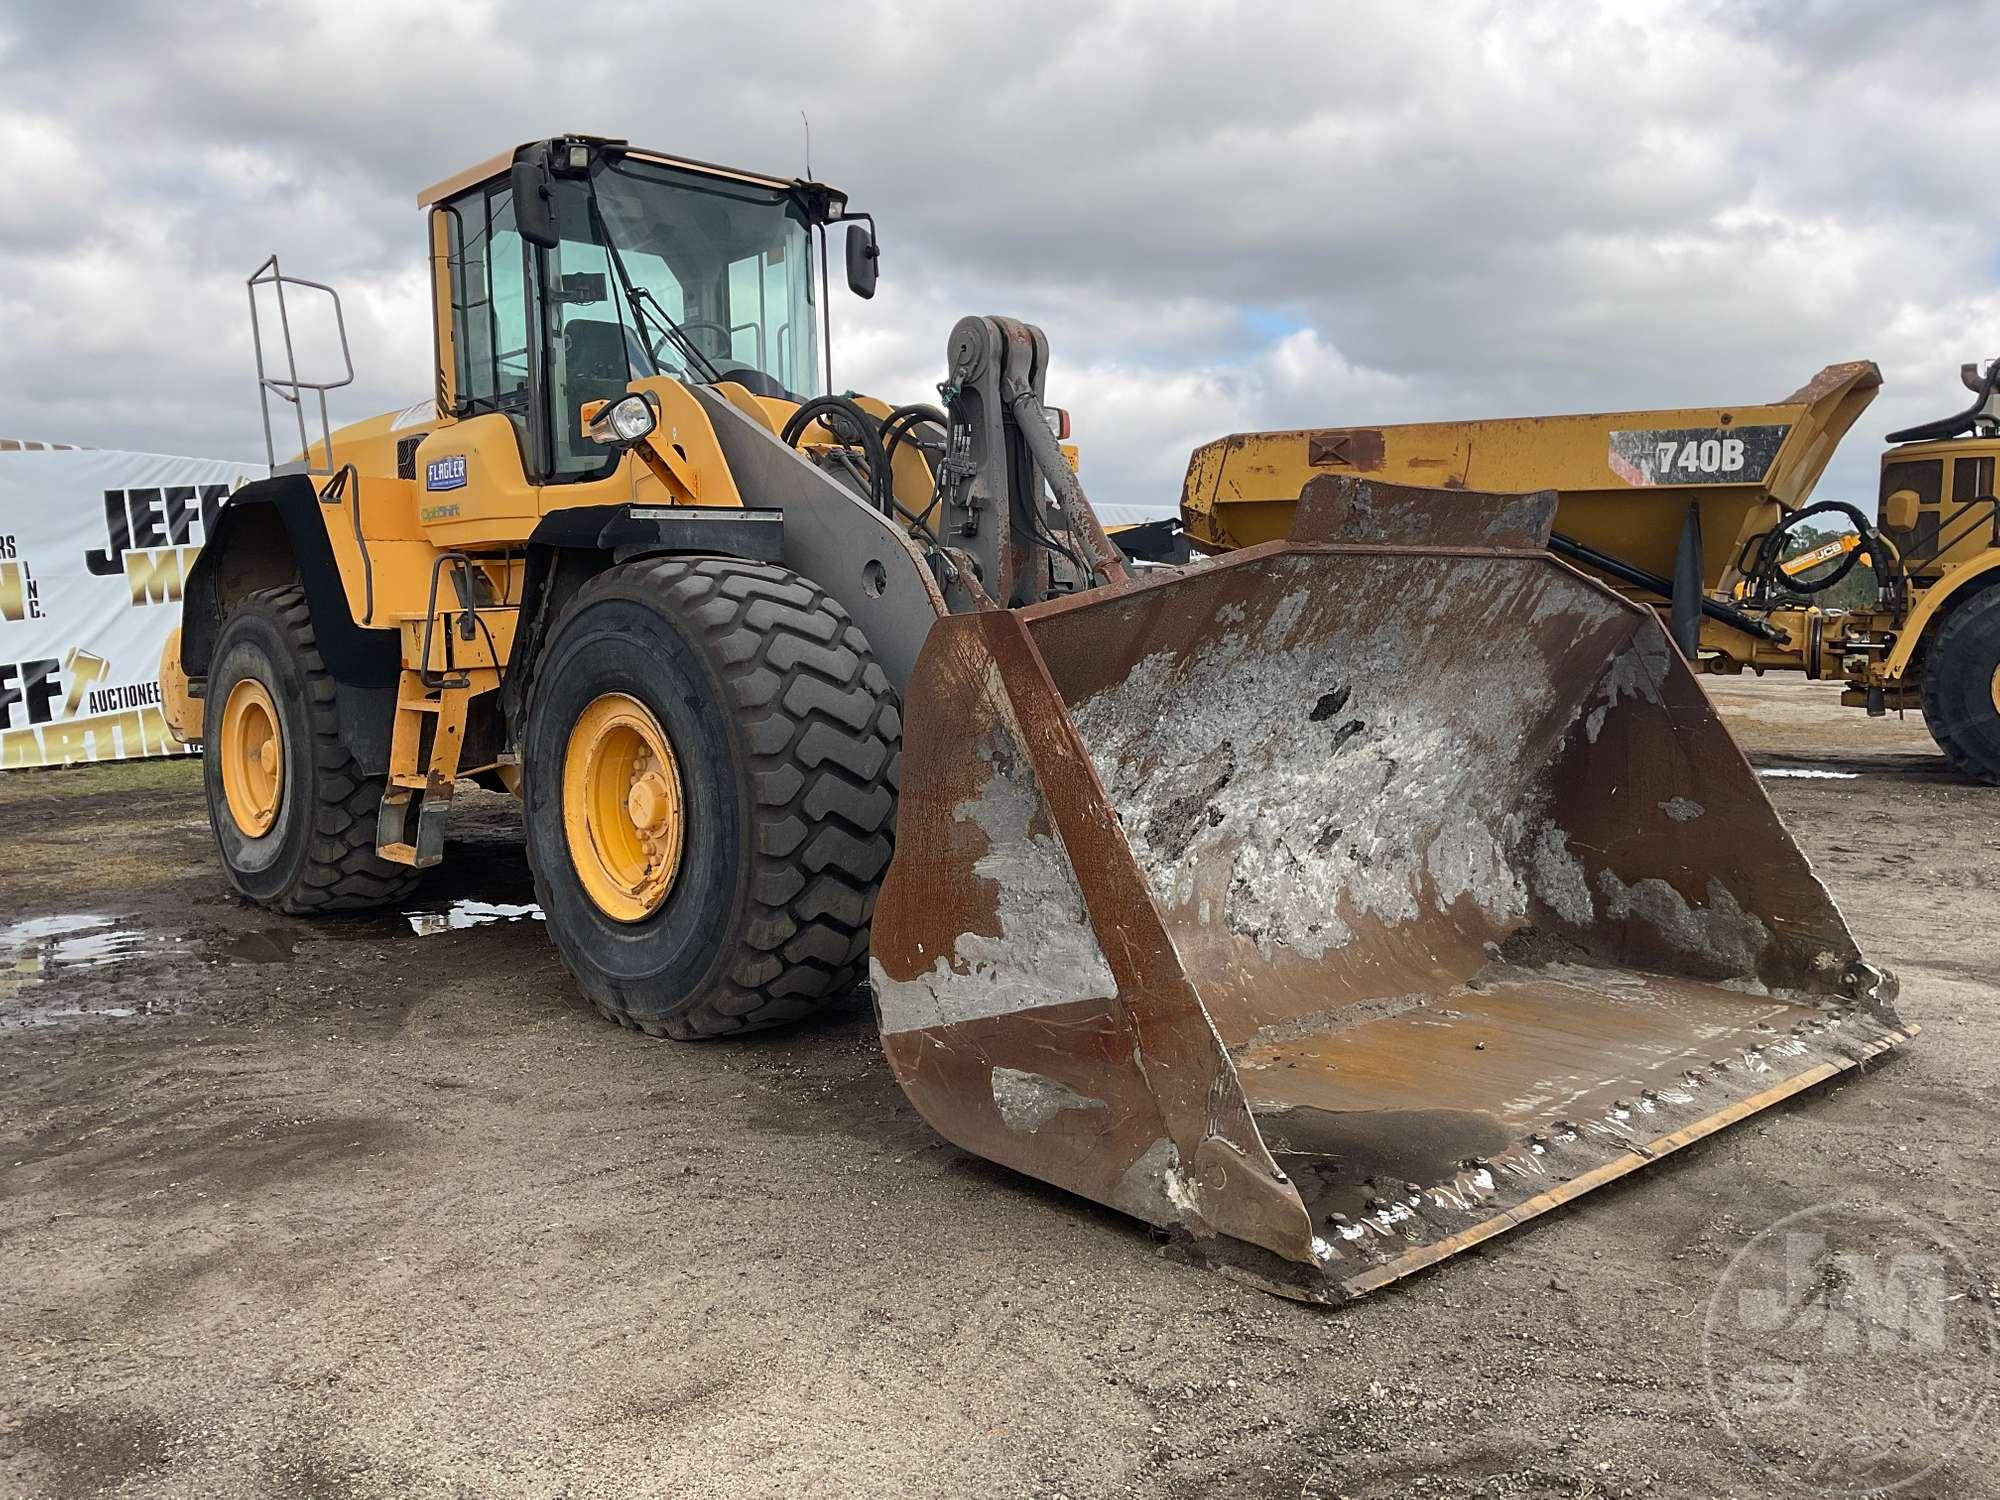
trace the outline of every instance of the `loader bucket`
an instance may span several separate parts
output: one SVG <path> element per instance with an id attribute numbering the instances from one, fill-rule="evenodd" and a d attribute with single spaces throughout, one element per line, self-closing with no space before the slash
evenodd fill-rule
<path id="1" fill-rule="evenodd" d="M 963 1148 L 1191 1237 L 1212 1260 L 1284 1293 L 1328 1302 L 1354 1297 L 1467 1247 L 1857 1064 L 1903 1039 L 1891 977 L 1869 965 L 1655 616 L 1545 552 L 1555 498 L 1399 488 L 1341 477 L 1307 486 L 1292 536 L 1151 581 L 939 622 L 908 683 L 898 849 L 873 918 L 873 975 L 885 1050 L 900 1084 L 931 1125 Z"/>

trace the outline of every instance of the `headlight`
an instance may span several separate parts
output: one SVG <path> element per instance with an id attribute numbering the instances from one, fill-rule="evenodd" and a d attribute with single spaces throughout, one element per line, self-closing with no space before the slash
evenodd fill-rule
<path id="1" fill-rule="evenodd" d="M 628 445 L 638 442 L 653 430 L 657 421 L 656 412 L 643 395 L 631 394 L 604 405 L 588 420 L 587 433 L 591 441 L 605 445 Z"/>

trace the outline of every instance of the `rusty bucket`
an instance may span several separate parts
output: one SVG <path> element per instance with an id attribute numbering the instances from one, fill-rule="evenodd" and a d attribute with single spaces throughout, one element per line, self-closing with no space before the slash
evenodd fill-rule
<path id="1" fill-rule="evenodd" d="M 1863 1061 L 1904 1039 L 1890 976 L 1870 966 L 1655 616 L 1545 552 L 1555 498 L 1420 490 L 1341 479 L 1308 486 L 1290 540 L 1115 589 L 940 621 L 909 682 L 898 848 L 874 917 L 872 973 L 885 1049 L 900 1084 L 931 1125 L 963 1148 L 1188 1236 L 1216 1261 L 1284 1293 L 1332 1302 L 1359 1295 L 1521 1222 Z"/>

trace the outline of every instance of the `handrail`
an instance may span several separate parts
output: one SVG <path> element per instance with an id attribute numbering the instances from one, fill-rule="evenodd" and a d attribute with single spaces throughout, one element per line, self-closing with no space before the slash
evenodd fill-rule
<path id="1" fill-rule="evenodd" d="M 353 383 L 354 371 L 339 295 L 330 285 L 282 274 L 277 254 L 270 255 L 247 280 L 260 403 L 269 465 L 276 472 L 275 443 L 269 399 L 274 394 L 294 407 L 305 474 L 333 474 L 327 392 Z M 339 380 L 316 382 L 300 378 L 284 290 L 287 285 L 325 292 L 332 302 L 345 374 Z M 272 374 L 267 368 L 258 303 L 258 287 L 271 286 L 275 295 L 285 363 L 283 375 Z M 303 399 L 305 391 L 317 395 L 324 465 L 314 464 Z"/>

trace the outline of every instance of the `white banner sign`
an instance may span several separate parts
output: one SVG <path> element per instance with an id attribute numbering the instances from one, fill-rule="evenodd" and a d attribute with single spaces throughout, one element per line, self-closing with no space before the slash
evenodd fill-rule
<path id="1" fill-rule="evenodd" d="M 233 489 L 261 473 L 262 465 L 98 450 L 0 451 L 0 770 L 182 753 L 161 716 L 157 668 L 167 636 L 179 623 L 183 581 L 222 502 Z"/>

